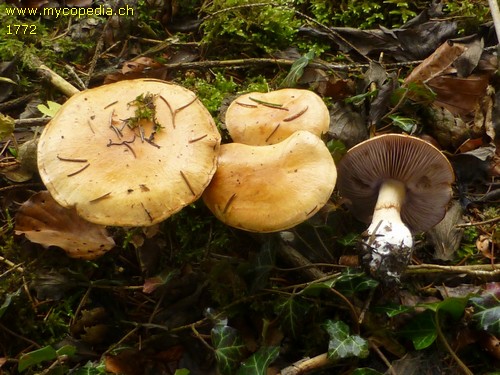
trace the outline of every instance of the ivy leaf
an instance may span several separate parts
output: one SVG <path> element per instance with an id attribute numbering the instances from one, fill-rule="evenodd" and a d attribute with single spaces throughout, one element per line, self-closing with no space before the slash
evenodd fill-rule
<path id="1" fill-rule="evenodd" d="M 310 304 L 309 304 L 297 297 L 291 297 L 289 298 L 285 298 L 278 302 L 275 306 L 275 311 L 279 316 L 282 328 L 291 334 L 292 337 L 297 337 L 299 328 L 303 325 L 300 324 L 304 321 L 304 317 L 310 309 Z"/>
<path id="2" fill-rule="evenodd" d="M 471 301 L 478 312 L 473 315 L 473 318 L 477 323 L 480 329 L 496 334 L 500 334 L 500 303 L 498 295 L 499 293 L 498 287 L 495 287 L 494 289 L 483 294 L 483 295 L 471 298 Z"/>
<path id="3" fill-rule="evenodd" d="M 477 321 L 480 328 L 484 330 L 492 333 L 497 335 L 500 334 L 500 306 L 496 306 L 496 307 L 484 310 L 473 315 L 473 318 Z"/>
<path id="4" fill-rule="evenodd" d="M 401 314 L 410 312 L 414 310 L 415 309 L 411 306 L 398 305 L 394 305 L 388 304 L 390 305 L 382 306 L 378 306 L 374 308 L 374 311 L 382 313 L 384 313 L 389 317 L 391 318 Z"/>
<path id="5" fill-rule="evenodd" d="M 243 363 L 236 374 L 239 375 L 266 375 L 268 366 L 278 357 L 279 351 L 279 347 L 275 346 L 273 347 L 262 347 L 255 353 Z"/>
<path id="6" fill-rule="evenodd" d="M 436 312 L 444 312 L 448 314 L 455 321 L 461 318 L 465 310 L 465 308 L 469 300 L 469 297 L 449 297 L 440 302 L 430 303 L 418 304 L 419 307 L 423 307 L 429 310 Z"/>
<path id="7" fill-rule="evenodd" d="M 348 325 L 341 321 L 334 321 L 328 320 L 324 325 L 325 328 L 330 337 L 328 352 L 328 358 L 334 361 L 351 357 L 365 358 L 369 355 L 368 342 L 358 335 L 350 335 Z"/>
<path id="8" fill-rule="evenodd" d="M 302 293 L 308 295 L 317 295 L 319 290 L 328 289 L 335 287 L 338 291 L 346 295 L 352 295 L 358 292 L 375 288 L 378 284 L 378 282 L 371 278 L 367 277 L 365 273 L 352 269 L 348 269 L 340 275 L 334 278 L 318 283 L 314 283 L 305 288 Z"/>
<path id="9" fill-rule="evenodd" d="M 403 336 L 411 340 L 416 350 L 421 350 L 430 346 L 437 338 L 437 332 L 434 312 L 430 310 L 427 310 L 414 317 L 399 333 Z"/>
<path id="10" fill-rule="evenodd" d="M 229 326 L 221 324 L 217 324 L 211 331 L 211 338 L 215 351 L 215 355 L 218 369 L 222 375 L 229 375 L 234 374 L 235 370 L 239 365 L 244 355 L 245 347 L 237 330 Z"/>
<path id="11" fill-rule="evenodd" d="M 249 271 L 247 275 L 250 281 L 250 290 L 255 291 L 259 290 L 265 287 L 267 284 L 271 270 L 274 268 L 277 248 L 277 241 L 271 238 L 264 243 L 262 247 L 257 256 L 250 266 Z"/>

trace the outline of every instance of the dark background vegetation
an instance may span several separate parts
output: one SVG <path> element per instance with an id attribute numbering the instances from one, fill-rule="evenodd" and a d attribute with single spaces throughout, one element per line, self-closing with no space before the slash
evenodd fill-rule
<path id="1" fill-rule="evenodd" d="M 31 0 L 0 2 L 0 106 L 1 124 L 0 195 L 0 374 L 304 374 L 449 374 L 454 373 L 491 374 L 500 373 L 500 324 L 498 254 L 499 185 L 498 118 L 496 39 L 487 2 L 472 0 L 420 2 L 360 0 L 326 1 L 179 0 L 71 1 Z M 33 141 L 50 118 L 50 102 L 63 104 L 68 98 L 49 82 L 40 65 L 44 64 L 81 90 L 124 79 L 154 77 L 177 83 L 194 91 L 215 118 L 226 143 L 229 139 L 223 125 L 224 108 L 240 93 L 294 86 L 313 90 L 324 98 L 331 112 L 331 130 L 324 138 L 337 162 L 348 148 L 375 134 L 407 132 L 433 141 L 452 161 L 458 177 L 453 201 L 455 214 L 448 216 L 443 230 L 417 234 L 415 255 L 399 286 L 388 286 L 366 275 L 360 266 L 358 246 L 364 226 L 349 215 L 336 191 L 325 208 L 312 219 L 283 234 L 253 234 L 230 228 L 217 221 L 200 200 L 153 228 L 109 228 L 117 247 L 92 262 L 68 257 L 60 248 L 45 248 L 15 234 L 16 215 L 22 203 L 44 188 L 36 172 Z M 406 76 L 449 39 L 457 39 L 471 51 L 465 58 L 466 68 L 458 62 L 436 68 L 436 74 L 444 80 L 425 86 L 405 84 Z M 8 15 L 7 8 L 80 7 L 124 7 L 133 7 L 134 15 L 70 17 Z M 16 24 L 36 25 L 36 34 L 7 32 Z M 307 360 L 308 370 L 299 361 Z M 448 56 L 437 56 L 442 63 Z"/>

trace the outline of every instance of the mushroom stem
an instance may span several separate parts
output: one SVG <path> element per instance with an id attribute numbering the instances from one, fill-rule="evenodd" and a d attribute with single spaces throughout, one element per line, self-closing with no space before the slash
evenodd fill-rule
<path id="1" fill-rule="evenodd" d="M 378 197 L 373 216 L 372 222 L 367 230 L 368 238 L 366 242 L 370 250 L 369 259 L 369 266 L 371 274 L 383 274 L 395 279 L 399 279 L 400 274 L 406 267 L 410 259 L 413 243 L 411 232 L 401 219 L 401 208 L 406 195 L 405 186 L 401 181 L 390 179 L 383 182 L 380 188 Z"/>
<path id="2" fill-rule="evenodd" d="M 402 182 L 392 179 L 384 181 L 379 190 L 378 198 L 374 210 L 372 222 L 372 225 L 384 220 L 396 223 L 402 223 L 400 214 L 402 205 L 406 195 L 405 186 Z"/>

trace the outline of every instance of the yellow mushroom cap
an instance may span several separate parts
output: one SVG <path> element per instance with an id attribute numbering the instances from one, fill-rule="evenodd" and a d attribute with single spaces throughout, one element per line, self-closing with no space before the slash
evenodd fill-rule
<path id="1" fill-rule="evenodd" d="M 326 204 L 334 188 L 337 174 L 334 162 L 328 149 L 321 139 L 308 131 L 298 131 L 283 141 L 274 145 L 262 146 L 255 146 L 233 143 L 221 145 L 218 168 L 210 184 L 203 194 L 203 200 L 216 217 L 228 225 L 248 231 L 259 232 L 272 232 L 287 229 L 304 221 L 313 215 Z"/>
<path id="2" fill-rule="evenodd" d="M 38 165 L 40 176 L 50 193 L 58 203 L 65 207 L 75 207 L 78 214 L 88 221 L 104 225 L 127 226 L 148 226 L 161 221 L 200 197 L 216 170 L 218 149 L 220 144 L 220 135 L 210 114 L 192 92 L 180 86 L 153 79 L 139 79 L 123 81 L 87 90 L 72 96 L 61 108 L 42 133 L 38 145 Z M 147 112 L 147 108 L 154 111 L 140 119 L 140 110 Z"/>
<path id="3" fill-rule="evenodd" d="M 252 92 L 241 96 L 235 99 L 228 108 L 225 117 L 225 125 L 231 137 L 234 142 L 252 145 L 266 145 L 279 143 L 298 130 L 307 130 L 319 137 L 328 131 L 330 122 L 329 112 L 321 97 L 312 91 L 301 89 L 282 89 L 265 93 Z"/>

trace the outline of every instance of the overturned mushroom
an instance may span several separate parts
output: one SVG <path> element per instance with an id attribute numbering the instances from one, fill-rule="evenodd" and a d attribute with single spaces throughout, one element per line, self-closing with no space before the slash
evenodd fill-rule
<path id="1" fill-rule="evenodd" d="M 330 118 L 328 109 L 321 98 L 312 91 L 300 89 L 283 89 L 266 93 L 253 92 L 243 95 L 235 99 L 228 108 L 225 117 L 226 128 L 234 142 L 252 145 L 266 145 L 279 143 L 298 130 L 306 130 L 318 136 L 327 132 L 329 128 Z"/>
<path id="2" fill-rule="evenodd" d="M 38 144 L 38 165 L 41 178 L 54 199 L 64 207 L 75 207 L 77 213 L 88 221 L 104 225 L 129 226 L 148 226 L 161 221 L 200 197 L 215 172 L 220 139 L 218 131 L 210 114 L 192 92 L 179 86 L 152 79 L 140 79 L 123 81 L 90 89 L 72 96 L 44 129 Z"/>
<path id="3" fill-rule="evenodd" d="M 270 232 L 282 230 L 292 227 L 306 220 L 318 211 L 328 200 L 333 190 L 336 180 L 336 169 L 332 158 L 327 148 L 321 139 L 308 131 L 297 131 L 279 144 L 264 146 L 253 146 L 236 143 L 221 145 L 218 168 L 210 184 L 203 194 L 203 200 L 216 217 L 230 226 L 253 232 Z"/>
<path id="4" fill-rule="evenodd" d="M 354 216 L 363 222 L 370 223 L 365 243 L 369 248 L 369 268 L 373 274 L 398 279 L 410 259 L 413 245 L 412 232 L 428 230 L 441 221 L 444 216 L 452 194 L 451 185 L 454 180 L 453 169 L 444 155 L 432 145 L 418 138 L 397 134 L 389 134 L 372 138 L 355 146 L 344 156 L 339 165 L 338 189 L 341 195 L 349 201 L 349 207 Z"/>

